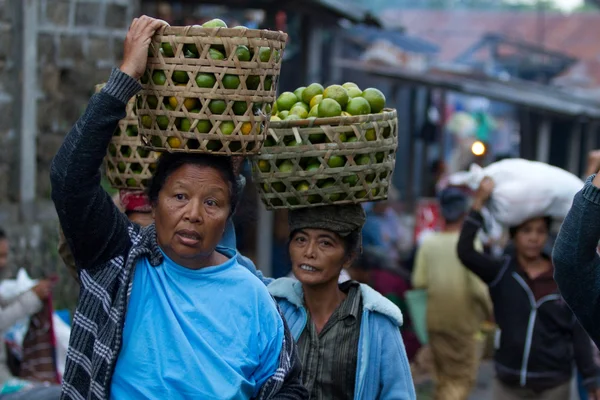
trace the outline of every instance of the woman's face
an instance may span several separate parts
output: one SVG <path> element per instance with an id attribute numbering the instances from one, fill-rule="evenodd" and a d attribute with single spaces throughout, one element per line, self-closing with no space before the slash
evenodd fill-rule
<path id="1" fill-rule="evenodd" d="M 518 254 L 526 258 L 538 258 L 542 252 L 548 237 L 548 227 L 544 218 L 537 218 L 526 222 L 515 232 L 514 242 L 517 253 Z"/>
<path id="2" fill-rule="evenodd" d="M 230 185 L 219 171 L 211 167 L 186 164 L 177 169 L 168 177 L 159 193 L 157 204 L 153 205 L 153 214 L 155 221 L 158 242 L 162 249 L 174 262 L 187 268 L 196 269 L 207 266 L 216 246 L 222 238 L 230 211 Z"/>
<path id="3" fill-rule="evenodd" d="M 326 285 L 333 281 L 337 282 L 342 268 L 346 268 L 350 265 L 352 261 L 350 257 L 346 257 L 346 252 L 343 240 L 339 235 L 330 231 L 317 229 L 302 229 L 295 233 L 290 242 L 289 248 L 292 265 L 292 270 L 297 279 L 304 285 L 315 286 Z"/>

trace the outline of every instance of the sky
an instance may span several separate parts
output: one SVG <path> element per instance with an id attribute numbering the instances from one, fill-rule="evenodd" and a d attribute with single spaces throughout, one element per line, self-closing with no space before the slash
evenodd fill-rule
<path id="1" fill-rule="evenodd" d="M 557 6 L 566 11 L 570 11 L 579 6 L 583 4 L 583 0 L 553 0 L 553 1 Z M 522 3 L 526 2 L 531 3 L 536 3 L 537 0 L 519 0 L 518 2 Z"/>

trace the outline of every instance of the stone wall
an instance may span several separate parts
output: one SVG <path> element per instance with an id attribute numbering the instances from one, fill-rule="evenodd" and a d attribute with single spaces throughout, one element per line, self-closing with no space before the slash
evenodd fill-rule
<path id="1" fill-rule="evenodd" d="M 79 289 L 74 281 L 68 277 L 56 251 L 57 237 L 57 221 L 52 205 L 48 200 L 50 192 L 49 173 L 50 162 L 68 131 L 84 110 L 96 84 L 104 81 L 108 78 L 111 68 L 118 65 L 122 57 L 123 41 L 130 22 L 140 9 L 139 0 L 38 0 L 37 28 L 38 46 L 37 68 L 38 72 L 37 153 L 37 209 L 33 224 L 23 225 L 18 222 L 18 174 L 18 144 L 19 86 L 21 44 L 22 0 L 0 0 L 0 226 L 7 230 L 11 241 L 11 265 L 15 268 L 24 267 L 36 278 L 55 272 L 62 276 L 61 283 L 56 291 L 58 307 L 73 307 Z"/>

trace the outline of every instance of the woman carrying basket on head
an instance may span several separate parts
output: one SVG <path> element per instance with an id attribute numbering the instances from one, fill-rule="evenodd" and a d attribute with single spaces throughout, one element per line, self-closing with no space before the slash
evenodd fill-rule
<path id="1" fill-rule="evenodd" d="M 558 400 L 569 399 L 574 362 L 584 377 L 591 399 L 597 399 L 596 370 L 592 357 L 590 340 L 562 298 L 553 277 L 554 270 L 549 255 L 543 252 L 550 229 L 550 219 L 542 217 L 534 218 L 510 229 L 511 236 L 514 246 L 514 254 L 508 254 L 499 259 L 479 252 L 473 247 L 476 236 L 483 223 L 481 211 L 494 189 L 494 182 L 486 177 L 481 183 L 474 200 L 472 209 L 463 226 L 457 247 L 458 255 L 463 264 L 488 285 L 494 309 L 495 320 L 498 326 L 496 341 L 495 361 L 496 375 L 493 398 L 497 400 L 530 399 Z"/>
<path id="2" fill-rule="evenodd" d="M 308 396 L 299 379 L 300 368 L 293 341 L 272 299 L 261 281 L 239 264 L 235 250 L 218 246 L 236 204 L 237 184 L 229 158 L 208 155 L 166 154 L 161 157 L 151 183 L 149 198 L 155 223 L 144 228 L 130 222 L 101 187 L 99 168 L 118 121 L 125 116 L 125 103 L 141 89 L 136 80 L 144 72 L 150 39 L 161 22 L 145 16 L 133 21 L 125 42 L 124 61 L 119 71 L 115 69 L 103 90 L 91 98 L 88 108 L 70 132 L 51 166 L 52 195 L 65 236 L 79 269 L 82 288 L 73 326 L 63 385 L 63 398 L 134 398 L 163 399 L 167 398 L 302 399 Z"/>
<path id="3" fill-rule="evenodd" d="M 361 250 L 361 230 L 365 221 L 365 213 L 359 204 L 339 206 L 324 206 L 290 211 L 289 218 L 290 237 L 289 250 L 293 272 L 298 281 L 291 278 L 280 278 L 269 285 L 269 290 L 278 302 L 297 342 L 303 366 L 302 378 L 310 393 L 311 399 L 416 399 L 408 361 L 401 335 L 402 314 L 394 304 L 366 285 L 350 280 L 338 285 L 338 278 L 343 268 L 348 268 Z"/>

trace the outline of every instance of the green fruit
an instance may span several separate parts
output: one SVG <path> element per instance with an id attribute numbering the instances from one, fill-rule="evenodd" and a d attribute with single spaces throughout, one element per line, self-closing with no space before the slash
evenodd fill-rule
<path id="1" fill-rule="evenodd" d="M 303 102 L 303 93 L 306 88 L 307 87 L 299 87 L 293 92 L 296 96 L 298 100 L 296 101 L 300 102 Z"/>
<path id="2" fill-rule="evenodd" d="M 354 88 L 358 89 L 359 88 L 358 85 L 352 82 L 346 82 L 341 86 L 347 90 Z"/>
<path id="3" fill-rule="evenodd" d="M 212 123 L 208 120 L 199 120 L 197 125 L 196 128 L 199 133 L 203 134 L 208 133 L 211 131 L 212 127 Z"/>
<path id="4" fill-rule="evenodd" d="M 308 172 L 315 171 L 319 170 L 320 166 L 320 164 L 318 163 L 311 163 L 311 164 L 307 166 L 304 170 Z"/>
<path id="5" fill-rule="evenodd" d="M 163 147 L 163 143 L 161 137 L 156 135 L 155 135 L 151 137 L 151 145 L 158 148 Z"/>
<path id="6" fill-rule="evenodd" d="M 310 107 L 306 104 L 300 101 L 300 102 L 295 103 L 292 108 L 296 107 L 300 107 L 306 110 L 306 112 L 308 112 L 310 111 Z"/>
<path id="7" fill-rule="evenodd" d="M 361 97 L 350 98 L 346 107 L 346 112 L 354 116 L 359 115 L 366 115 L 371 113 L 371 108 L 369 102 L 365 98 Z"/>
<path id="8" fill-rule="evenodd" d="M 126 169 L 126 165 L 125 162 L 119 162 L 117 166 L 117 169 L 120 171 L 118 172 L 124 173 Z"/>
<path id="9" fill-rule="evenodd" d="M 236 48 L 236 50 L 235 54 L 239 61 L 246 62 L 251 60 L 251 55 L 249 50 L 247 46 L 241 45 Z"/>
<path id="10" fill-rule="evenodd" d="M 342 112 L 342 108 L 339 103 L 332 99 L 328 98 L 324 98 L 318 105 L 318 117 L 320 118 L 335 117 L 340 116 Z"/>
<path id="11" fill-rule="evenodd" d="M 301 100 L 305 103 L 310 105 L 311 99 L 317 95 L 322 95 L 324 91 L 324 90 L 323 86 L 317 83 L 311 83 L 302 93 L 302 98 Z"/>
<path id="12" fill-rule="evenodd" d="M 290 113 L 284 120 L 299 120 L 304 119 L 299 116 L 295 114 Z"/>
<path id="13" fill-rule="evenodd" d="M 346 163 L 346 158 L 342 156 L 338 156 L 334 155 L 329 158 L 328 162 L 328 166 L 331 168 L 338 168 L 343 167 Z"/>
<path id="14" fill-rule="evenodd" d="M 358 142 L 358 138 L 355 136 L 353 136 L 347 139 L 347 143 L 351 143 Z"/>
<path id="15" fill-rule="evenodd" d="M 257 163 L 258 167 L 261 172 L 269 172 L 271 168 L 270 163 L 266 160 L 259 160 Z"/>
<path id="16" fill-rule="evenodd" d="M 133 178 L 128 178 L 126 181 L 126 185 L 129 187 L 136 187 L 137 185 L 137 183 L 135 179 Z"/>
<path id="17" fill-rule="evenodd" d="M 285 190 L 285 186 L 284 184 L 280 182 L 276 182 L 276 183 L 271 184 L 271 187 L 277 192 L 284 192 Z"/>
<path id="18" fill-rule="evenodd" d="M 289 110 L 298 102 L 298 100 L 295 94 L 291 92 L 283 92 L 277 99 L 277 106 L 278 110 L 282 111 Z"/>
<path id="19" fill-rule="evenodd" d="M 211 73 L 199 73 L 196 77 L 195 81 L 196 81 L 197 86 L 201 88 L 213 88 L 216 82 L 216 77 Z"/>
<path id="20" fill-rule="evenodd" d="M 163 54 L 167 57 L 174 57 L 174 52 L 173 48 L 171 44 L 166 42 L 162 42 L 164 43 L 161 43 L 161 49 L 163 50 Z"/>
<path id="21" fill-rule="evenodd" d="M 383 162 L 385 156 L 383 152 L 377 152 L 375 156 L 377 164 Z"/>
<path id="22" fill-rule="evenodd" d="M 222 148 L 222 144 L 220 141 L 216 140 L 210 140 L 207 144 L 206 146 L 207 150 L 212 151 L 218 151 Z"/>
<path id="23" fill-rule="evenodd" d="M 303 119 L 308 118 L 308 112 L 304 107 L 296 106 L 290 110 L 290 114 L 288 115 L 295 115 L 299 117 L 299 119 Z"/>
<path id="24" fill-rule="evenodd" d="M 271 90 L 272 86 L 272 77 L 269 76 L 265 78 L 264 85 L 264 90 Z"/>
<path id="25" fill-rule="evenodd" d="M 294 165 L 292 161 L 290 160 L 285 160 L 278 166 L 279 172 L 289 173 L 293 171 L 294 167 Z"/>
<path id="26" fill-rule="evenodd" d="M 158 100 L 156 96 L 150 95 L 146 99 L 148 107 L 152 109 L 156 109 L 158 105 Z"/>
<path id="27" fill-rule="evenodd" d="M 359 165 L 366 165 L 370 164 L 370 159 L 369 155 L 364 154 L 355 159 L 356 164 Z"/>
<path id="28" fill-rule="evenodd" d="M 365 139 L 368 141 L 375 141 L 376 139 L 376 134 L 375 129 L 371 128 L 372 129 L 368 129 L 365 133 Z"/>
<path id="29" fill-rule="evenodd" d="M 325 134 L 311 134 L 308 138 L 311 144 L 318 144 L 323 143 L 325 142 L 327 137 L 326 136 Z"/>
<path id="30" fill-rule="evenodd" d="M 214 60 L 224 60 L 225 58 L 224 54 L 220 51 L 212 47 L 209 50 L 209 57 Z"/>
<path id="31" fill-rule="evenodd" d="M 220 124 L 220 129 L 222 134 L 225 135 L 230 135 L 234 132 L 235 128 L 235 124 L 231 121 L 225 121 Z"/>
<path id="32" fill-rule="evenodd" d="M 342 181 L 347 184 L 351 187 L 355 186 L 358 182 L 359 180 L 357 175 L 352 175 L 344 177 Z"/>
<path id="33" fill-rule="evenodd" d="M 225 75 L 222 80 L 224 88 L 227 89 L 236 89 L 238 88 L 240 84 L 240 80 L 238 76 L 236 75 Z"/>
<path id="34" fill-rule="evenodd" d="M 216 18 L 202 24 L 202 27 L 207 28 L 227 28 L 227 25 L 223 20 Z"/>
<path id="35" fill-rule="evenodd" d="M 233 110 L 235 115 L 244 115 L 246 112 L 248 108 L 247 103 L 244 101 L 235 101 L 233 105 Z"/>
<path id="36" fill-rule="evenodd" d="M 209 108 L 212 114 L 217 114 L 219 115 L 224 113 L 226 109 L 226 104 L 224 100 L 211 100 L 210 105 L 209 103 Z"/>
<path id="37" fill-rule="evenodd" d="M 189 132 L 191 127 L 191 123 L 189 119 L 185 118 L 182 118 L 180 121 L 179 125 L 179 129 L 184 132 Z"/>
<path id="38" fill-rule="evenodd" d="M 156 70 L 153 72 L 152 79 L 154 84 L 157 85 L 165 85 L 167 78 L 163 70 Z"/>
<path id="39" fill-rule="evenodd" d="M 150 151 L 140 147 L 138 147 L 137 150 L 138 155 L 143 158 L 149 157 Z"/>
<path id="40" fill-rule="evenodd" d="M 355 87 L 352 87 L 348 89 L 347 90 L 349 98 L 353 98 L 360 97 L 362 96 L 362 92 L 359 88 Z"/>
<path id="41" fill-rule="evenodd" d="M 138 136 L 138 130 L 137 126 L 131 125 L 126 128 L 126 135 L 130 137 L 133 137 Z"/>
<path id="42" fill-rule="evenodd" d="M 378 113 L 382 111 L 385 107 L 386 99 L 382 92 L 375 88 L 368 88 L 363 91 L 362 96 L 364 98 L 369 102 L 371 109 L 371 113 Z"/>
<path id="43" fill-rule="evenodd" d="M 260 76 L 254 75 L 250 75 L 246 80 L 246 86 L 248 90 L 257 90 L 260 84 Z"/>
<path id="44" fill-rule="evenodd" d="M 336 101 L 342 108 L 345 108 L 348 102 L 349 98 L 347 91 L 342 86 L 338 85 L 331 85 L 324 90 L 323 95 L 323 99 L 332 99 Z"/>
<path id="45" fill-rule="evenodd" d="M 259 58 L 261 62 L 269 62 L 271 55 L 271 49 L 267 47 L 260 47 L 259 50 Z"/>
<path id="46" fill-rule="evenodd" d="M 320 189 L 321 188 L 326 189 L 335 185 L 335 180 L 333 179 L 328 179 L 323 182 L 324 183 L 319 184 Z M 340 198 L 340 193 L 334 193 L 328 195 L 329 200 L 333 202 L 339 200 Z"/>
<path id="47" fill-rule="evenodd" d="M 185 84 L 189 81 L 189 77 L 186 71 L 174 71 L 172 77 L 173 81 L 176 83 Z"/>
<path id="48" fill-rule="evenodd" d="M 169 123 L 169 119 L 168 117 L 163 115 L 160 115 L 156 117 L 156 121 L 158 126 L 161 130 L 166 130 L 168 127 Z"/>
<path id="49" fill-rule="evenodd" d="M 281 111 L 278 113 L 278 117 L 282 120 L 284 120 L 289 115 L 289 111 L 285 110 L 286 111 Z"/>
<path id="50" fill-rule="evenodd" d="M 317 118 L 318 116 L 318 105 L 314 106 L 314 108 L 313 106 L 308 115 L 308 118 L 313 118 L 311 117 Z"/>
<path id="51" fill-rule="evenodd" d="M 184 56 L 186 58 L 198 58 L 199 56 L 199 52 L 195 44 L 185 44 L 183 48 Z"/>

